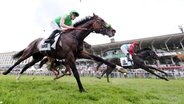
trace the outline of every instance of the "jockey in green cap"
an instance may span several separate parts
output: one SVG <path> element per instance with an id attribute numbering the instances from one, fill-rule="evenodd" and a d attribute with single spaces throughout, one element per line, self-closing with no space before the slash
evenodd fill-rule
<path id="1" fill-rule="evenodd" d="M 74 11 L 72 11 L 67 15 L 66 15 L 63 17 L 60 16 L 56 18 L 52 21 L 51 22 L 51 26 L 54 30 L 50 36 L 45 40 L 45 43 L 50 43 L 51 45 L 54 41 L 54 40 L 56 33 L 63 32 L 69 29 L 74 29 L 74 27 L 72 25 L 72 20 L 76 20 L 74 19 L 79 16 L 79 13 L 78 12 L 73 10 Z"/>

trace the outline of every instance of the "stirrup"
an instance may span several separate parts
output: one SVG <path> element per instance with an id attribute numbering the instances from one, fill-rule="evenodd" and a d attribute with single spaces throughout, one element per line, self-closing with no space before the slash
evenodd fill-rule
<path id="1" fill-rule="evenodd" d="M 50 43 L 51 41 L 51 39 L 47 39 L 46 38 L 45 43 Z"/>
<path id="2" fill-rule="evenodd" d="M 50 43 L 50 44 L 54 43 L 54 40 L 52 39 L 47 39 L 46 38 L 45 43 Z"/>

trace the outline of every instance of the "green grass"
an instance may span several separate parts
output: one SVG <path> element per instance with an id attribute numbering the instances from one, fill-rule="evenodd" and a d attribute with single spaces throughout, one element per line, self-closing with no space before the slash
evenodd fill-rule
<path id="1" fill-rule="evenodd" d="M 96 78 L 92 77 L 83 77 L 81 78 L 83 85 L 87 92 L 81 94 L 78 90 L 78 87 L 74 77 L 65 77 L 60 79 L 56 81 L 53 81 L 53 76 L 49 77 L 50 76 L 37 76 L 33 81 L 33 76 L 22 76 L 20 81 L 18 82 L 15 81 L 16 76 L 4 76 L 0 75 L 0 104 L 184 104 L 184 80 L 171 80 L 167 82 L 162 80 L 154 79 L 127 79 L 111 78 L 111 83 L 107 83 L 105 78 L 100 80 Z"/>

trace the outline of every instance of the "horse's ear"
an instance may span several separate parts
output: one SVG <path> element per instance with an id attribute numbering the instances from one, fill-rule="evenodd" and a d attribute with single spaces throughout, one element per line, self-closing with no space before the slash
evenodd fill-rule
<path id="1" fill-rule="evenodd" d="M 98 16 L 94 13 L 93 12 L 93 17 L 97 17 Z"/>

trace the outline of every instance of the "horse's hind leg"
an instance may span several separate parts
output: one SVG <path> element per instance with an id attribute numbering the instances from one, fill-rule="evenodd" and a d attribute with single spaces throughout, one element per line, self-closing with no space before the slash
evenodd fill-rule
<path id="1" fill-rule="evenodd" d="M 114 70 L 110 67 L 107 67 L 106 75 L 108 84 L 110 81 L 109 80 L 109 76 L 112 72 Z"/>
<path id="2" fill-rule="evenodd" d="M 158 77 L 167 81 L 169 81 L 167 78 L 157 75 L 154 71 L 150 70 L 147 66 L 143 65 L 139 65 L 140 67 L 141 68 L 149 72 Z"/>
<path id="3" fill-rule="evenodd" d="M 39 68 L 41 68 L 47 61 L 48 63 L 48 58 L 44 58 L 44 60 L 43 58 L 39 64 Z"/>
<path id="4" fill-rule="evenodd" d="M 148 68 L 153 69 L 160 72 L 165 74 L 167 76 L 169 75 L 167 73 L 163 71 L 158 69 L 151 66 L 148 66 Z"/>
<path id="5" fill-rule="evenodd" d="M 109 75 L 106 74 L 108 84 L 109 83 L 110 83 L 109 79 Z"/>
<path id="6" fill-rule="evenodd" d="M 31 56 L 26 56 L 28 57 L 22 57 L 19 59 L 17 61 L 14 65 L 10 67 L 7 71 L 3 72 L 3 75 L 6 75 L 16 66 L 29 57 Z"/>
<path id="7" fill-rule="evenodd" d="M 30 67 L 34 65 L 36 63 L 40 61 L 43 57 L 41 57 L 41 56 L 37 58 L 33 56 L 33 57 L 32 61 L 25 65 L 24 67 L 19 74 L 16 79 L 19 80 L 21 75 L 22 75 L 24 71 L 25 71 Z"/>

